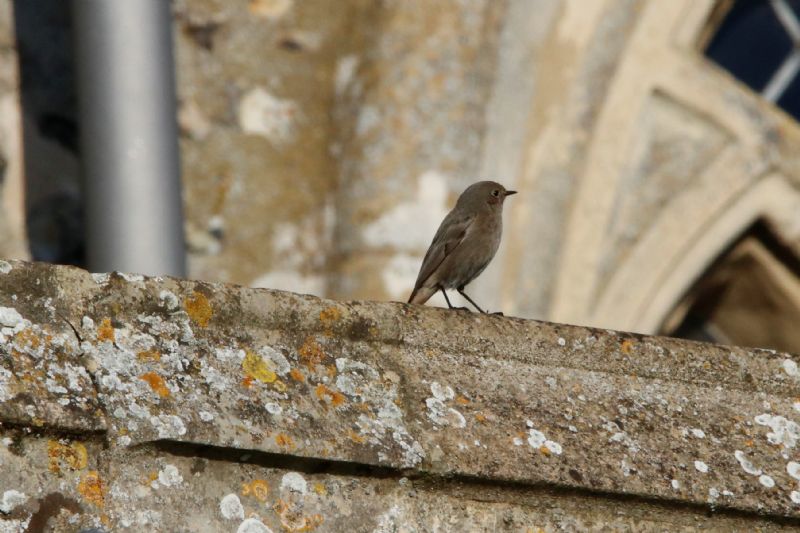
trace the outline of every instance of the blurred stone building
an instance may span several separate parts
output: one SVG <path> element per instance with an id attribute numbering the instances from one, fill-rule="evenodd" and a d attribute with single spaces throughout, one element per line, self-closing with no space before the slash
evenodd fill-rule
<path id="1" fill-rule="evenodd" d="M 466 185 L 479 179 L 495 179 L 521 192 L 508 202 L 504 242 L 496 260 L 470 290 L 480 304 L 511 315 L 800 351 L 800 158 L 800 135 L 794 105 L 800 101 L 797 48 L 800 32 L 795 1 L 631 0 L 174 0 L 183 171 L 191 277 L 290 290 L 337 298 L 405 300 L 436 227 Z M 0 0 L 0 169 L 3 173 L 2 254 L 81 264 L 82 253 L 76 112 L 73 90 L 67 1 Z M 19 58 L 22 88 L 19 94 L 14 60 Z M 22 195 L 22 167 L 26 168 L 27 200 Z M 26 153 L 24 165 L 19 147 L 24 134 Z"/>

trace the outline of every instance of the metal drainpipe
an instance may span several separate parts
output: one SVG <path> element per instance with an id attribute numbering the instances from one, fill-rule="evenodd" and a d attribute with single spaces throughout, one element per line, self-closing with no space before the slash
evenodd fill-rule
<path id="1" fill-rule="evenodd" d="M 183 223 L 172 33 L 171 1 L 167 0 L 72 0 L 73 28 L 75 37 L 80 111 L 81 155 L 83 169 L 89 270 L 96 272 L 119 271 L 156 275 L 186 276 L 186 265 Z"/>

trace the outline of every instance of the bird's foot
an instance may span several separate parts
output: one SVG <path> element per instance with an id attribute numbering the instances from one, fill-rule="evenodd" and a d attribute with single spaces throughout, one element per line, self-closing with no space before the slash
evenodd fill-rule
<path id="1" fill-rule="evenodd" d="M 504 313 L 499 311 L 497 312 L 489 313 L 492 315 L 500 316 L 504 316 Z"/>
<path id="2" fill-rule="evenodd" d="M 449 309 L 460 311 L 466 311 L 471 312 L 471 310 L 469 308 L 465 307 L 452 307 Z"/>

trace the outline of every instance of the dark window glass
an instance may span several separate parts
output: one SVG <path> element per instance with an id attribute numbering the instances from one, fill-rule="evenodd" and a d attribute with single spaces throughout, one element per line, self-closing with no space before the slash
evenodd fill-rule
<path id="1" fill-rule="evenodd" d="M 777 17 L 773 8 L 768 0 L 737 0 L 721 24 L 706 51 L 706 55 L 753 89 L 761 92 L 792 50 L 792 41 Z M 794 1 L 790 4 L 799 5 L 800 1 Z"/>
<path id="2" fill-rule="evenodd" d="M 778 101 L 778 105 L 796 118 L 800 119 L 800 79 L 796 76 Z"/>

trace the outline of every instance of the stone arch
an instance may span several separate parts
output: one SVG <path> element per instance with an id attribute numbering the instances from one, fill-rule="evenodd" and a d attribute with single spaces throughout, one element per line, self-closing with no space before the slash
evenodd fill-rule
<path id="1" fill-rule="evenodd" d="M 634 258 L 625 266 L 600 299 L 592 315 L 593 320 L 598 321 L 604 316 L 614 315 L 615 322 L 610 326 L 641 332 L 656 332 L 672 310 L 683 298 L 689 288 L 732 243 L 759 219 L 767 220 L 774 229 L 789 241 L 797 238 L 799 232 L 797 215 L 800 211 L 800 193 L 782 174 L 770 173 L 739 194 L 732 195 L 726 205 L 697 225 L 703 229 L 693 234 L 687 234 L 683 242 L 675 245 L 665 254 L 660 252 L 659 238 L 644 239 L 635 253 L 639 256 L 650 257 L 652 263 L 661 262 L 660 269 L 638 269 Z M 620 292 L 630 285 L 645 286 L 645 290 L 632 291 L 634 298 L 628 298 Z M 619 300 L 626 300 L 626 312 L 609 313 L 611 308 Z M 679 217 L 679 205 L 665 214 L 664 218 Z"/>

